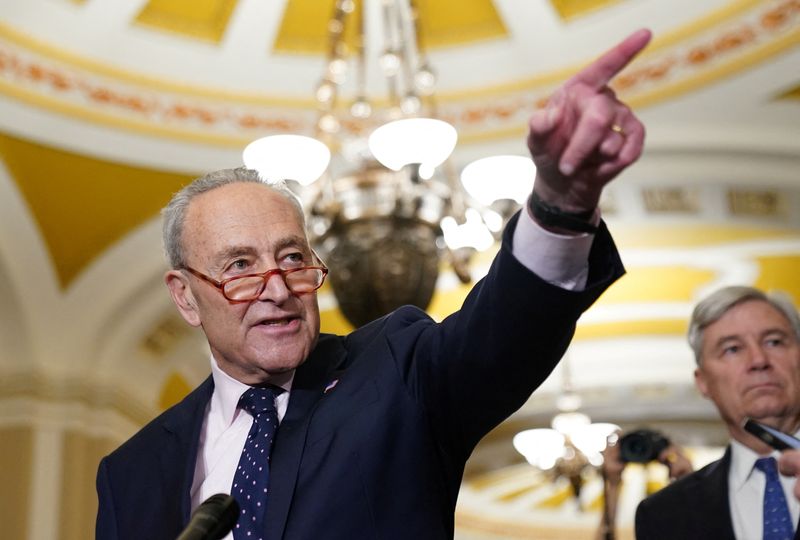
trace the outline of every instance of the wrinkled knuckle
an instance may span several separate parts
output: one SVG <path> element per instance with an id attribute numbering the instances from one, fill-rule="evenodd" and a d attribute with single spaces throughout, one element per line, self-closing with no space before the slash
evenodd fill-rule
<path id="1" fill-rule="evenodd" d="M 589 107 L 585 112 L 586 121 L 596 128 L 604 129 L 611 125 L 615 117 L 613 109 L 607 105 L 604 99 L 593 99 Z"/>

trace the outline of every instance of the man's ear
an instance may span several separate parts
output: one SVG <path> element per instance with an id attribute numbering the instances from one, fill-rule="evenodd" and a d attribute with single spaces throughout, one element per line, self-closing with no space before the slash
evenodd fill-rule
<path id="1" fill-rule="evenodd" d="M 165 273 L 164 279 L 173 301 L 177 307 L 181 315 L 188 324 L 195 327 L 200 326 L 201 320 L 196 301 L 189 285 L 188 279 L 183 273 L 178 270 L 170 270 Z"/>
<path id="2" fill-rule="evenodd" d="M 708 387 L 704 372 L 703 372 L 699 367 L 695 369 L 694 374 L 695 385 L 699 391 L 704 397 L 709 398 Z"/>

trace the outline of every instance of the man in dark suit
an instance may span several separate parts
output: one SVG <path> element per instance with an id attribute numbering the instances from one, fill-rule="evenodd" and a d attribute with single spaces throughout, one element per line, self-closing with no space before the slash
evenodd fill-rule
<path id="1" fill-rule="evenodd" d="M 269 462 L 252 483 L 269 474 L 268 489 L 254 500 L 234 492 L 243 509 L 232 537 L 257 521 L 254 537 L 276 539 L 452 539 L 453 515 L 465 462 L 479 439 L 524 403 L 534 389 L 547 377 L 569 344 L 578 317 L 624 270 L 596 207 L 603 187 L 641 154 L 645 130 L 627 106 L 617 100 L 606 84 L 649 42 L 649 31 L 638 31 L 568 81 L 530 121 L 529 147 L 539 170 L 529 208 L 512 219 L 488 275 L 474 287 L 460 310 L 438 324 L 417 308 L 404 307 L 344 337 L 319 334 L 319 314 L 315 292 L 327 271 L 311 250 L 306 237 L 302 209 L 283 187 L 261 184 L 251 170 L 218 171 L 200 179 L 177 194 L 165 210 L 165 242 L 172 269 L 165 276 L 171 296 L 186 322 L 202 328 L 210 346 L 212 375 L 179 404 L 162 414 L 99 464 L 97 539 L 174 539 L 187 524 L 192 509 L 214 492 L 231 492 L 241 466 L 250 469 L 254 461 L 238 462 L 255 440 L 247 439 L 249 429 L 260 432 L 258 412 L 252 415 L 240 399 L 270 384 L 270 411 L 280 423 L 276 433 L 268 431 Z M 249 505 L 266 510 L 263 518 L 247 512 Z"/>
<path id="2" fill-rule="evenodd" d="M 720 289 L 699 303 L 694 310 L 689 329 L 689 341 L 696 358 L 695 382 L 701 393 L 714 402 L 732 437 L 732 442 L 721 459 L 675 482 L 641 502 L 636 512 L 636 536 L 639 540 L 662 539 L 710 539 L 799 538 L 796 533 L 800 504 L 792 494 L 792 477 L 774 475 L 774 484 L 770 482 L 768 468 L 774 466 L 778 453 L 742 428 L 743 420 L 748 417 L 788 433 L 797 433 L 800 428 L 800 322 L 796 309 L 788 299 L 779 295 L 767 295 L 755 288 L 734 286 Z M 775 525 L 768 514 L 781 516 L 782 526 Z"/>

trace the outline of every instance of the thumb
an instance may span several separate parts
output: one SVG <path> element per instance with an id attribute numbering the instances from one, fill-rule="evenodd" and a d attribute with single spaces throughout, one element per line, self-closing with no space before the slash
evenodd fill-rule
<path id="1" fill-rule="evenodd" d="M 788 450 L 781 453 L 778 462 L 779 469 L 781 473 L 787 476 L 796 476 L 800 471 L 800 450 Z"/>

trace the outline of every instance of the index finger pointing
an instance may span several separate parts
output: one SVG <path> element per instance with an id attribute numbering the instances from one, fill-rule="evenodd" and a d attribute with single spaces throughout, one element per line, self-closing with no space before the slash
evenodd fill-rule
<path id="1" fill-rule="evenodd" d="M 567 86 L 579 83 L 586 84 L 598 90 L 607 85 L 649 42 L 652 36 L 649 29 L 640 29 L 632 34 L 575 75 L 567 82 Z"/>

